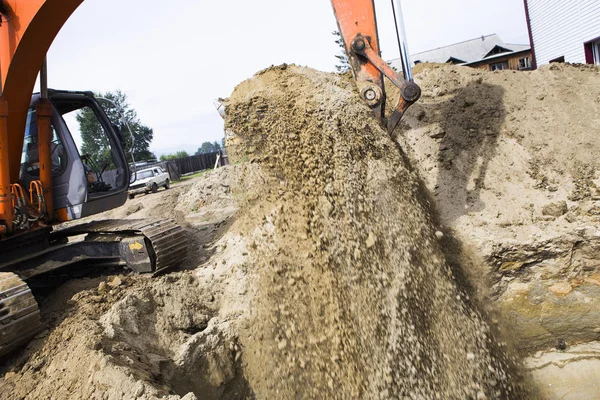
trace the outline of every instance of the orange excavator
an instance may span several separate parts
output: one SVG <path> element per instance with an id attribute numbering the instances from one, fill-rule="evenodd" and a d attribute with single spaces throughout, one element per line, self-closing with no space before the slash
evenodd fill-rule
<path id="1" fill-rule="evenodd" d="M 40 311 L 34 294 L 38 287 L 50 286 L 61 277 L 86 273 L 95 268 L 122 266 L 139 273 L 156 273 L 180 263 L 186 258 L 187 242 L 183 230 L 173 220 L 101 220 L 85 223 L 65 223 L 121 206 L 125 203 L 131 175 L 124 151 L 124 138 L 115 123 L 108 118 L 99 100 L 90 92 L 59 91 L 48 89 L 45 59 L 47 51 L 62 26 L 83 0 L 0 0 L 0 356 L 25 343 L 41 329 Z M 401 24 L 398 33 L 404 77 L 400 76 L 381 59 L 373 0 L 331 0 L 334 11 L 360 96 L 372 109 L 377 119 L 391 131 L 396 127 L 406 109 L 420 97 L 420 89 L 412 80 L 403 32 L 399 0 L 392 0 L 395 20 Z M 96 141 L 101 142 L 104 157 L 100 165 L 87 154 L 82 154 L 66 121 L 68 115 L 80 112 L 93 116 Z M 388 118 L 384 115 L 385 103 L 384 76 L 400 89 L 400 95 L 393 113 Z M 38 74 L 40 78 L 40 92 L 32 95 Z"/>

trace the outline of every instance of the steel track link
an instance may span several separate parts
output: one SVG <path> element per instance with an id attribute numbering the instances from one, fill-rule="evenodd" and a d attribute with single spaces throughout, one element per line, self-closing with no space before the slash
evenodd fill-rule
<path id="1" fill-rule="evenodd" d="M 187 259 L 187 253 L 188 241 L 184 230 L 172 219 L 161 220 L 159 219 L 141 219 L 137 220 L 106 220 L 78 225 L 56 232 L 61 235 L 68 234 L 96 233 L 103 234 L 141 234 L 146 238 L 150 245 L 150 255 L 154 266 L 153 273 L 160 272 L 177 265 L 181 263 Z"/>
<path id="2" fill-rule="evenodd" d="M 42 327 L 38 305 L 28 285 L 15 274 L 10 272 L 0 272 L 0 356 L 7 354 L 12 350 L 28 341 L 40 331 Z"/>

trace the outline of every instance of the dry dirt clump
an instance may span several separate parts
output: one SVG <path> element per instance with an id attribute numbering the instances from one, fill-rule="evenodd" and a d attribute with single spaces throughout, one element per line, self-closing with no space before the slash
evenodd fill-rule
<path id="1" fill-rule="evenodd" d="M 73 281 L 63 286 L 41 306 L 51 330 L 37 337 L 31 344 L 12 361 L 12 371 L 6 372 L 0 385 L 1 399 L 32 399 L 45 398 L 68 399 L 179 399 L 194 400 L 196 393 L 207 399 L 230 398 L 243 398 L 249 391 L 237 366 L 240 348 L 230 322 L 219 313 L 221 298 L 191 273 L 179 272 L 153 280 L 148 277 L 116 276 L 106 280 L 98 278 Z"/>
<path id="2" fill-rule="evenodd" d="M 511 359 L 506 355 L 493 330 L 474 301 L 460 269 L 451 269 L 439 244 L 443 234 L 438 230 L 426 195 L 415 172 L 408 167 L 397 144 L 377 125 L 369 110 L 360 100 L 349 78 L 285 65 L 268 69 L 239 85 L 228 101 L 226 126 L 233 134 L 230 141 L 238 158 L 255 161 L 280 182 L 278 186 L 264 189 L 264 199 L 273 205 L 252 234 L 250 255 L 258 282 L 253 295 L 252 318 L 240 340 L 245 351 L 242 358 L 245 377 L 258 398 L 428 398 L 453 399 L 518 398 L 520 394 Z"/>

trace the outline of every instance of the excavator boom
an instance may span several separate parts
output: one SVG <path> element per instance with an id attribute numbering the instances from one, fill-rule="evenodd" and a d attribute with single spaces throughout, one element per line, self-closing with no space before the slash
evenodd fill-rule
<path id="1" fill-rule="evenodd" d="M 10 185 L 19 181 L 20 159 L 24 136 L 26 118 L 36 79 L 51 44 L 65 22 L 83 0 L 0 0 L 0 7 L 0 166 L 0 222 L 8 231 L 12 230 L 13 212 Z"/>

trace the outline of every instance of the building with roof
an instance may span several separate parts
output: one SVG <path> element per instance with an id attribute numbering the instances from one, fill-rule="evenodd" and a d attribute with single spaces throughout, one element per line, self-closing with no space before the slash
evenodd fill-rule
<path id="1" fill-rule="evenodd" d="M 448 63 L 486 69 L 493 71 L 509 69 L 514 70 L 526 70 L 531 69 L 531 50 L 529 45 L 510 44 L 504 43 L 496 33 L 491 35 L 483 36 L 470 40 L 411 55 L 413 65 L 421 63 Z M 400 59 L 390 60 L 390 65 L 401 71 L 401 66 Z"/>
<path id="2" fill-rule="evenodd" d="M 575 1 L 557 0 L 524 0 L 526 16 L 533 55 L 533 67 L 553 62 L 600 64 L 600 0 L 579 0 Z"/>

